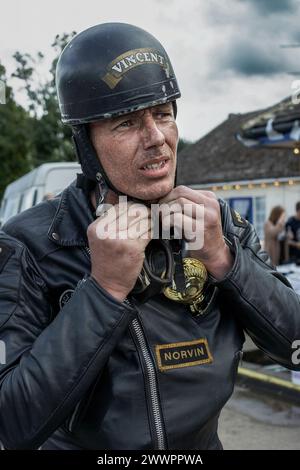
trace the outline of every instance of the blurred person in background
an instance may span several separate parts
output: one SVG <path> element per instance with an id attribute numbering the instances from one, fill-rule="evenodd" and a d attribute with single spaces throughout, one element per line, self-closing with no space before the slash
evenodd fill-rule
<path id="1" fill-rule="evenodd" d="M 295 207 L 296 211 L 295 215 L 289 218 L 286 224 L 286 229 L 288 241 L 289 253 L 289 261 L 295 262 L 300 259 L 300 201 L 298 201 Z"/>
<path id="2" fill-rule="evenodd" d="M 268 220 L 265 222 L 264 229 L 264 233 L 265 249 L 269 255 L 271 259 L 274 266 L 278 265 L 280 260 L 280 242 L 279 235 L 284 231 L 285 225 L 286 215 L 285 211 L 283 207 L 279 205 L 272 207 Z"/>

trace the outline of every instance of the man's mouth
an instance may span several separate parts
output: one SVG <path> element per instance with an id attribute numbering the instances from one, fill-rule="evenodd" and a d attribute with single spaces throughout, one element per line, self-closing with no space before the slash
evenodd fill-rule
<path id="1" fill-rule="evenodd" d="M 165 160 L 160 161 L 162 162 L 156 163 L 151 163 L 150 165 L 150 163 L 142 167 L 143 170 L 154 169 L 159 169 L 164 167 L 166 163 L 167 159 Z"/>
<path id="2" fill-rule="evenodd" d="M 154 159 L 152 160 L 141 167 L 140 168 L 140 169 L 143 173 L 145 176 L 154 177 L 159 177 L 164 176 L 168 173 L 170 165 L 170 159 L 165 157 L 166 158 Z"/>

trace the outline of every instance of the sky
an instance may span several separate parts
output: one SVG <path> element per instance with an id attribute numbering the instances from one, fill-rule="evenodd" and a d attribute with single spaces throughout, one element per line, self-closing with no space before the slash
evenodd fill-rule
<path id="1" fill-rule="evenodd" d="M 49 2 L 33 0 L 10 0 L 1 4 L 0 61 L 11 74 L 14 66 L 13 55 L 16 50 L 33 54 L 41 51 L 45 56 L 44 64 L 37 73 L 44 77 L 54 56 L 51 46 L 56 35 L 64 32 L 81 31 L 95 24 L 113 21 L 132 23 L 149 31 L 162 43 L 169 55 L 174 68 L 182 95 L 178 103 L 178 125 L 181 137 L 195 142 L 228 117 L 229 113 L 242 113 L 270 106 L 291 94 L 293 80 L 300 79 L 300 48 L 283 46 L 300 44 L 300 30 L 299 26 L 300 0 L 105 0 L 85 0 L 81 2 L 74 0 L 53 0 Z M 17 99 L 23 105 L 24 99 L 15 82 L 9 79 L 16 92 Z"/>

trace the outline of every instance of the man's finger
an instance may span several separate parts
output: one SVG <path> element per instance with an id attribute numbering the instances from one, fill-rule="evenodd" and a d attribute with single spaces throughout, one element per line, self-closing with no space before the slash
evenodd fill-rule
<path id="1" fill-rule="evenodd" d="M 194 190 L 185 186 L 179 186 L 175 188 L 168 194 L 163 198 L 159 200 L 159 204 L 168 203 L 174 201 L 179 201 L 182 199 L 188 199 L 188 200 L 198 204 L 210 204 L 212 200 L 216 200 L 215 194 L 208 191 Z"/>
<path id="2" fill-rule="evenodd" d="M 165 203 L 160 205 L 159 210 L 161 220 L 166 216 L 172 213 L 183 213 L 191 217 L 196 218 L 199 214 L 199 207 L 202 207 L 201 211 L 204 211 L 204 205 L 193 202 L 191 200 L 184 198 L 180 198 L 180 200 L 172 201 L 169 203 Z"/>

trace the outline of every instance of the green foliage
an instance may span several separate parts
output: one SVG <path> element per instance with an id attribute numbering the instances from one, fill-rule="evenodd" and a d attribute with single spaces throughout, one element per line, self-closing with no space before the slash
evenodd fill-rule
<path id="1" fill-rule="evenodd" d="M 1 196 L 7 184 L 30 170 L 30 143 L 28 136 L 30 129 L 30 125 L 27 112 L 15 102 L 12 89 L 6 85 L 6 104 L 0 104 L 0 159 L 1 163 L 0 170 L 0 194 Z M 5 68 L 0 63 L 0 79 L 7 85 L 7 80 Z"/>
<path id="2" fill-rule="evenodd" d="M 73 161 L 75 158 L 71 143 L 71 131 L 68 126 L 64 126 L 61 122 L 55 86 L 55 71 L 58 58 L 62 50 L 74 35 L 76 33 L 57 35 L 52 45 L 56 53 L 56 57 L 52 63 L 50 70 L 50 78 L 44 83 L 37 81 L 35 72 L 43 60 L 44 57 L 42 53 L 38 53 L 36 58 L 28 54 L 21 54 L 17 51 L 14 57 L 17 63 L 17 68 L 14 76 L 23 82 L 23 87 L 26 91 L 29 102 L 29 111 L 32 117 L 31 122 L 32 131 L 31 136 L 33 146 L 32 157 L 32 163 L 34 167 L 46 162 L 55 161 Z"/>
<path id="3" fill-rule="evenodd" d="M 76 159 L 72 148 L 70 128 L 61 123 L 59 110 L 55 87 L 55 70 L 58 58 L 60 53 L 70 39 L 74 36 L 75 32 L 68 34 L 57 35 L 52 46 L 56 52 L 56 56 L 51 65 L 48 78 L 41 81 L 38 74 L 39 68 L 45 56 L 40 52 L 34 57 L 27 53 L 15 52 L 14 57 L 17 66 L 11 77 L 19 82 L 20 88 L 25 91 L 28 102 L 26 109 L 16 103 L 11 87 L 6 86 L 6 104 L 0 105 L 0 157 L 1 161 L 0 174 L 0 198 L 7 184 L 19 177 L 31 169 L 45 162 L 62 161 L 71 161 Z M 0 79 L 7 84 L 6 70 L 0 63 Z"/>

